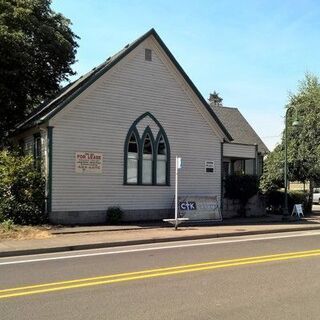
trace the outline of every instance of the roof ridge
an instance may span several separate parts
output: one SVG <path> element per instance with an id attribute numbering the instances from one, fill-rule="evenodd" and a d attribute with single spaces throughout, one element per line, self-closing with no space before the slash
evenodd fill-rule
<path id="1" fill-rule="evenodd" d="M 91 85 L 95 81 L 134 49 L 142 42 L 151 35 L 153 36 L 160 45 L 171 61 L 194 92 L 220 128 L 224 135 L 231 141 L 233 138 L 207 102 L 193 83 L 189 77 L 177 61 L 168 48 L 157 33 L 153 27 L 150 30 L 134 41 L 127 45 L 125 47 L 109 58 L 104 62 L 73 82 L 73 85 L 62 91 L 57 96 L 57 97 L 48 102 L 43 108 L 39 107 L 34 115 L 30 117 L 30 116 L 23 122 L 17 125 L 14 133 L 25 130 L 33 126 L 38 125 L 48 120 L 62 109 L 68 104 L 78 95 Z"/>
<path id="2" fill-rule="evenodd" d="M 239 108 L 234 106 L 235 107 L 229 106 L 224 106 L 220 107 L 223 108 L 234 109 L 239 110 Z"/>

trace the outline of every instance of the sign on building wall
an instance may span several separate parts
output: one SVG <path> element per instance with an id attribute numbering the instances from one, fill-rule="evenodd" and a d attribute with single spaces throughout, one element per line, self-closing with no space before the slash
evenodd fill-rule
<path id="1" fill-rule="evenodd" d="M 78 173 L 102 173 L 103 154 L 102 153 L 90 152 L 76 152 L 75 157 L 75 171 Z"/>
<path id="2" fill-rule="evenodd" d="M 214 173 L 215 171 L 215 165 L 214 161 L 208 160 L 206 161 L 205 162 L 205 172 L 210 173 Z"/>
<path id="3" fill-rule="evenodd" d="M 190 220 L 205 220 L 205 219 L 222 221 L 222 218 L 220 208 L 220 204 L 217 196 L 185 196 L 183 197 L 179 197 L 178 202 L 179 200 L 179 213 L 180 217 L 187 218 Z"/>

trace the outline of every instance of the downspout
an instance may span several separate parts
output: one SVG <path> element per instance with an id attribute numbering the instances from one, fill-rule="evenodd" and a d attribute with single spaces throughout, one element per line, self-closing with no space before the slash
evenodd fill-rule
<path id="1" fill-rule="evenodd" d="M 220 193 L 221 191 L 220 202 L 220 207 L 222 213 L 223 207 L 223 196 L 224 198 L 223 192 L 224 188 L 223 183 L 223 142 L 221 142 L 220 145 L 221 158 L 220 171 L 221 186 L 221 190 Z"/>
<path id="2" fill-rule="evenodd" d="M 52 211 L 52 143 L 53 131 L 53 127 L 48 125 L 47 130 L 47 154 L 48 152 L 47 159 L 48 159 L 47 166 L 47 200 L 46 213 L 49 215 Z"/>

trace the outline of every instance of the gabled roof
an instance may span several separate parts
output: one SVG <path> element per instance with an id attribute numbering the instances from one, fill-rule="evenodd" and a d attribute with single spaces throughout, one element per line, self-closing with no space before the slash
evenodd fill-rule
<path id="1" fill-rule="evenodd" d="M 207 102 L 176 60 L 170 51 L 153 28 L 135 41 L 127 45 L 120 51 L 95 68 L 94 68 L 86 74 L 77 80 L 63 88 L 52 100 L 46 101 L 37 108 L 22 122 L 16 126 L 15 133 L 22 131 L 45 122 L 51 118 L 61 110 L 82 92 L 87 88 L 128 54 L 147 38 L 152 35 L 157 41 L 175 66 L 197 96 L 223 132 L 228 140 L 232 140 L 233 138 L 221 122 Z"/>
<path id="2" fill-rule="evenodd" d="M 233 139 L 232 143 L 247 144 L 258 144 L 258 152 L 264 154 L 270 151 L 269 150 L 255 131 L 243 116 L 237 108 L 226 107 L 222 106 L 212 106 L 212 108 L 221 121 L 225 127 L 230 133 L 232 135 Z"/>

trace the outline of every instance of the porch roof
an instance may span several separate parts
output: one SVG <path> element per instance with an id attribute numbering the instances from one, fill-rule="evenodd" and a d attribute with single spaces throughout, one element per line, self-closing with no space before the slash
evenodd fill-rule
<path id="1" fill-rule="evenodd" d="M 213 110 L 225 127 L 230 133 L 233 138 L 232 143 L 238 144 L 251 145 L 257 145 L 259 153 L 265 154 L 269 152 L 269 150 L 255 131 L 243 116 L 237 108 L 228 107 L 220 106 L 215 106 L 211 105 Z"/>

